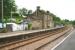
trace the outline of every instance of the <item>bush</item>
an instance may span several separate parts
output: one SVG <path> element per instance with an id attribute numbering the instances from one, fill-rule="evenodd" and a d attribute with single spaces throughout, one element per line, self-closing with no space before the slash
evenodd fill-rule
<path id="1" fill-rule="evenodd" d="M 1 30 L 1 33 L 5 33 L 9 31 L 5 28 Z"/>
<path id="2" fill-rule="evenodd" d="M 30 22 L 28 25 L 28 29 L 31 30 L 32 28 L 32 24 Z"/>

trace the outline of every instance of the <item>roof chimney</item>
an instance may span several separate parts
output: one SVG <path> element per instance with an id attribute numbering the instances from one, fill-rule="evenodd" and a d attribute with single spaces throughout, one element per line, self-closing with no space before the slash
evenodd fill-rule
<path id="1" fill-rule="evenodd" d="M 37 10 L 40 10 L 40 6 L 37 6 Z"/>

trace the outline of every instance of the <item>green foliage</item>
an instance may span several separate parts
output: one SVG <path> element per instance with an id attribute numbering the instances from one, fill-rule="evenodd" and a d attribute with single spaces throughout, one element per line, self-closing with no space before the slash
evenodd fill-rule
<path id="1" fill-rule="evenodd" d="M 73 23 L 71 24 L 75 25 L 75 20 L 70 22 Z"/>
<path id="2" fill-rule="evenodd" d="M 15 17 L 20 15 L 18 13 L 14 13 L 12 14 L 13 18 L 17 18 Z"/>
<path id="3" fill-rule="evenodd" d="M 25 8 L 23 8 L 19 10 L 19 14 L 22 15 L 27 16 L 28 10 Z"/>
<path id="4" fill-rule="evenodd" d="M 15 2 L 14 0 L 3 0 L 4 2 L 4 16 L 10 16 L 11 11 L 15 11 L 14 12 L 16 11 L 16 7 Z"/>
<path id="5" fill-rule="evenodd" d="M 32 14 L 32 10 L 29 10 L 28 13 L 28 15 L 31 15 Z"/>
<path id="6" fill-rule="evenodd" d="M 56 21 L 60 21 L 62 20 L 58 17 L 53 17 L 53 20 Z"/>
<path id="7" fill-rule="evenodd" d="M 53 17 L 54 25 L 62 25 L 60 24 L 67 25 L 72 23 L 68 20 L 66 18 L 65 20 L 61 20 L 60 18 L 55 15 L 51 13 L 50 15 Z"/>
<path id="8" fill-rule="evenodd" d="M 62 24 L 67 25 L 71 24 L 71 22 L 69 20 L 65 19 L 66 20 L 62 20 Z"/>
<path id="9" fill-rule="evenodd" d="M 19 10 L 19 14 L 21 15 L 28 16 L 32 14 L 32 10 L 28 10 L 25 8 L 23 8 Z"/>
<path id="10" fill-rule="evenodd" d="M 23 18 L 16 18 L 15 24 L 16 23 L 20 23 L 22 19 Z"/>
<path id="11" fill-rule="evenodd" d="M 28 29 L 31 30 L 32 28 L 32 24 L 30 22 L 28 25 Z"/>
<path id="12" fill-rule="evenodd" d="M 53 17 L 54 25 L 61 25 L 61 19 L 55 15 L 53 14 L 50 15 Z"/>

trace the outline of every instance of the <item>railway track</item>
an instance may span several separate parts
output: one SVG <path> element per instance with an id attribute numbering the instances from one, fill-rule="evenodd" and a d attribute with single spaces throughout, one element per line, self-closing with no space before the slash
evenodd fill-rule
<path id="1" fill-rule="evenodd" d="M 64 34 L 61 35 L 62 35 L 56 38 L 45 44 L 37 48 L 35 50 L 51 50 L 56 44 L 58 44 L 59 42 L 62 41 L 67 35 L 69 35 L 69 33 L 71 33 L 73 30 L 72 28 L 70 31 L 66 31 Z M 66 33 L 66 34 L 65 34 Z"/>
<path id="2" fill-rule="evenodd" d="M 65 31 L 66 30 L 67 30 L 67 28 L 63 28 L 59 29 L 56 29 L 51 31 L 47 31 L 40 34 L 39 32 L 39 35 L 35 36 L 25 39 L 23 39 L 9 43 L 8 43 L 1 45 L 0 46 L 0 50 L 18 50 L 19 47 L 20 49 L 20 47 L 28 45 L 41 40 L 49 37 L 55 35 L 60 34 L 60 33 Z M 61 35 L 63 35 L 62 33 Z M 59 35 L 58 37 L 60 37 Z M 37 48 L 39 48 L 38 46 Z M 67 31 L 66 31 L 66 32 L 67 32 Z"/>

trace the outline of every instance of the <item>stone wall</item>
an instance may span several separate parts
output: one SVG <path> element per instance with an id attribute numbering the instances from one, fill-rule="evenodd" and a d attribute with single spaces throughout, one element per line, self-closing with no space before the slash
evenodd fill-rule
<path id="1" fill-rule="evenodd" d="M 42 21 L 36 20 L 37 21 L 32 21 L 32 29 L 42 29 Z"/>

